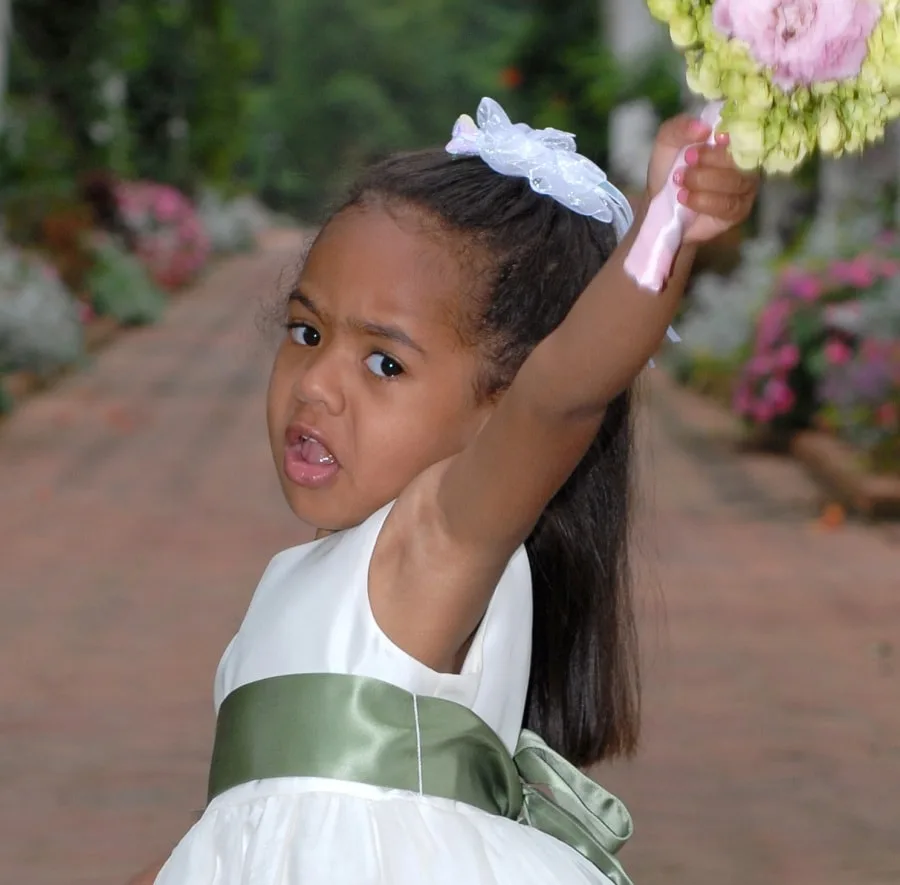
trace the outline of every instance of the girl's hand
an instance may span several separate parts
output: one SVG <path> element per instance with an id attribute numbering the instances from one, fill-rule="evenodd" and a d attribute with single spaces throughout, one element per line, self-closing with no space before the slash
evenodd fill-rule
<path id="1" fill-rule="evenodd" d="M 711 240 L 747 219 L 752 209 L 759 187 L 759 176 L 739 170 L 727 150 L 728 136 L 717 135 L 715 147 L 705 144 L 710 134 L 710 127 L 686 114 L 664 122 L 659 129 L 648 173 L 648 197 L 655 197 L 666 184 L 673 165 L 682 149 L 689 145 L 683 164 L 674 173 L 678 201 L 698 214 L 697 218 L 685 229 L 684 244 L 699 244 Z"/>

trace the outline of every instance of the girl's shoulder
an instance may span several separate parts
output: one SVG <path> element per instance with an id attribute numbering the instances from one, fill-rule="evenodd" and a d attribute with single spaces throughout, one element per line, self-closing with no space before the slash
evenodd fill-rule
<path id="1" fill-rule="evenodd" d="M 319 584 L 351 584 L 368 571 L 368 564 L 381 529 L 393 505 L 392 501 L 356 526 L 282 550 L 272 557 L 262 575 L 251 606 L 275 588 L 289 584 L 296 586 L 298 582 L 313 579 Z"/>

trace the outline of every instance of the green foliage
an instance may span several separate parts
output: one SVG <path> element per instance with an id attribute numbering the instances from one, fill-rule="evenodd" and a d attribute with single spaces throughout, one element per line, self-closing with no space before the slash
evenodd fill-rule
<path id="1" fill-rule="evenodd" d="M 599 4 L 594 0 L 577 0 L 564 4 L 549 0 L 538 0 L 530 26 L 518 47 L 515 63 L 523 83 L 516 96 L 518 112 L 537 126 L 550 126 L 575 133 L 578 138 L 579 151 L 602 165 L 607 163 L 609 136 L 608 117 L 618 104 L 638 98 L 648 98 L 661 116 L 666 117 L 678 112 L 681 106 L 680 83 L 682 78 L 676 54 L 667 51 L 652 55 L 633 69 L 624 70 L 609 50 L 604 47 Z"/>
<path id="2" fill-rule="evenodd" d="M 256 57 L 254 42 L 241 32 L 233 4 L 227 0 L 211 0 L 177 3 L 154 0 L 129 0 L 116 6 L 113 25 L 120 41 L 113 65 L 123 71 L 127 79 L 126 111 L 130 131 L 135 141 L 133 162 L 136 177 L 172 183 L 191 191 L 200 181 L 225 182 L 245 149 L 243 121 L 247 107 L 247 81 Z"/>
<path id="3" fill-rule="evenodd" d="M 502 93 L 499 78 L 526 18 L 511 4 L 463 2 L 459 0 L 400 0 L 372 5 L 368 0 L 346 0 L 338 5 L 329 0 L 273 0 L 271 20 L 248 1 L 242 8 L 244 26 L 258 35 L 262 49 L 257 88 L 251 98 L 253 143 L 247 171 L 256 190 L 273 206 L 308 215 L 319 212 L 361 165 L 391 150 L 446 143 L 455 117 L 464 112 L 473 113 L 482 95 Z"/>
<path id="4" fill-rule="evenodd" d="M 124 251 L 111 238 L 97 243 L 94 248 L 95 263 L 86 283 L 94 309 L 101 315 L 111 316 L 124 325 L 142 325 L 158 321 L 165 307 L 167 297 L 154 283 L 147 272 L 138 260 Z"/>
<path id="5" fill-rule="evenodd" d="M 243 122 L 247 104 L 246 80 L 254 62 L 254 43 L 239 29 L 233 0 L 119 0 L 15 0 L 10 81 L 15 128 L 4 140 L 3 152 L 51 174 L 74 178 L 77 172 L 99 167 L 111 169 L 121 176 L 150 178 L 190 189 L 204 181 L 227 182 L 244 151 Z M 21 182 L 32 170 L 13 167 L 6 174 Z M 28 151 L 16 146 L 15 139 L 28 141 Z"/>
<path id="6" fill-rule="evenodd" d="M 104 53 L 104 45 L 109 35 L 105 26 L 105 3 L 101 0 L 15 0 L 12 11 L 13 38 L 11 42 L 10 91 L 13 95 L 32 98 L 53 110 L 59 131 L 72 148 L 75 164 L 83 168 L 95 159 L 95 148 L 90 132 L 91 124 L 97 119 L 100 107 L 94 82 L 93 65 Z"/>

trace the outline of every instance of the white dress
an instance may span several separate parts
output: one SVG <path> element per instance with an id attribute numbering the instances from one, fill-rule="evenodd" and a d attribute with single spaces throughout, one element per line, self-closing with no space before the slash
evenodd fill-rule
<path id="1" fill-rule="evenodd" d="M 156 885 L 507 885 L 609 885 L 610 880 L 572 848 L 541 831 L 455 801 L 325 778 L 292 777 L 254 781 L 233 788 L 215 798 L 176 848 L 156 880 Z M 513 754 L 521 727 L 529 673 L 532 612 L 530 567 L 524 548 L 517 550 L 500 581 L 459 674 L 436 673 L 395 646 L 376 624 L 368 600 L 368 568 L 378 535 L 390 509 L 389 505 L 355 528 L 280 553 L 271 561 L 254 595 L 243 624 L 223 655 L 215 682 L 216 710 L 228 694 L 244 684 L 271 677 L 299 673 L 341 673 L 378 678 L 417 694 L 456 701 L 478 713 Z"/>

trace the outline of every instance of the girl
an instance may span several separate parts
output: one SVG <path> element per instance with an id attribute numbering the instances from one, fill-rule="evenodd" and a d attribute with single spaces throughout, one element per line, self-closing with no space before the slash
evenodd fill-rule
<path id="1" fill-rule="evenodd" d="M 369 170 L 317 236 L 285 308 L 285 335 L 275 360 L 268 395 L 269 438 L 283 491 L 295 515 L 319 529 L 315 541 L 277 554 L 262 577 L 243 624 L 221 659 L 215 689 L 218 717 L 207 810 L 160 870 L 139 880 L 160 885 L 583 885 L 628 882 L 614 855 L 632 829 L 624 807 L 576 769 L 635 749 L 638 730 L 637 671 L 627 563 L 630 492 L 630 384 L 658 347 L 682 294 L 695 246 L 746 219 L 757 183 L 734 167 L 723 144 L 690 148 L 674 177 L 679 200 L 697 213 L 668 287 L 657 297 L 639 290 L 622 269 L 631 242 L 629 205 L 563 133 L 512 126 L 497 105 L 484 102 L 478 129 L 471 120 L 460 122 L 449 150 L 395 156 Z M 661 127 L 648 175 L 648 198 L 663 187 L 680 150 L 710 136 L 704 124 L 680 117 Z"/>

